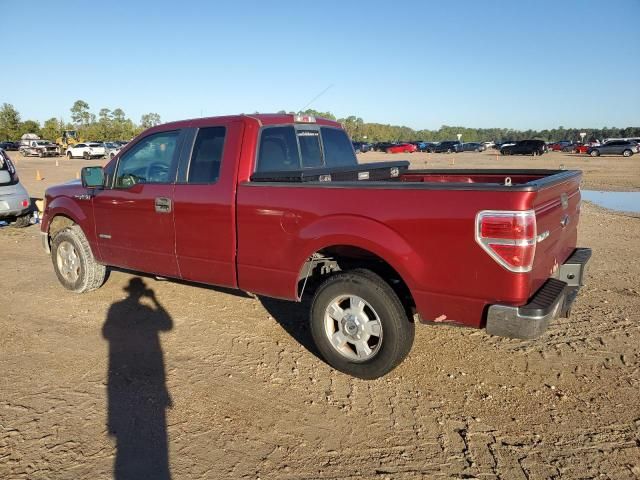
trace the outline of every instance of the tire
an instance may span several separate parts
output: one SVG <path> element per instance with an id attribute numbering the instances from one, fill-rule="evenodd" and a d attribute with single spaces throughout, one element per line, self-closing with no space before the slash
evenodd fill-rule
<path id="1" fill-rule="evenodd" d="M 38 155 L 40 158 L 44 158 L 44 152 L 40 151 L 39 153 L 38 151 Z"/>
<path id="2" fill-rule="evenodd" d="M 51 243 L 51 257 L 55 273 L 63 287 L 76 293 L 84 293 L 97 289 L 104 283 L 107 273 L 106 267 L 96 262 L 86 237 L 79 226 L 74 225 L 59 232 L 53 239 Z"/>
<path id="3" fill-rule="evenodd" d="M 70 160 L 74 157 L 72 157 L 72 153 L 71 152 L 67 152 L 67 154 L 66 155 L 69 160 Z"/>
<path id="4" fill-rule="evenodd" d="M 378 275 L 366 269 L 356 269 L 336 274 L 327 279 L 317 290 L 312 303 L 310 315 L 310 330 L 316 346 L 319 352 L 329 365 L 342 372 L 363 379 L 376 379 L 393 370 L 408 355 L 413 343 L 415 332 L 415 325 L 410 320 L 404 307 L 394 290 Z M 352 300 L 365 303 L 358 313 L 344 313 L 352 309 Z M 336 342 L 343 341 L 341 346 L 333 346 L 332 337 L 337 337 Z M 336 307 L 341 308 L 338 313 L 328 314 L 330 307 L 336 313 Z M 342 315 L 341 319 L 336 319 L 335 315 Z M 347 315 L 354 315 L 346 320 Z M 350 330 L 356 333 L 349 335 Z"/>
<path id="5" fill-rule="evenodd" d="M 597 150 L 593 150 L 590 152 L 590 156 L 595 157 L 596 157 L 600 156 L 600 152 Z"/>
<path id="6" fill-rule="evenodd" d="M 83 154 L 83 158 L 86 160 L 90 160 L 91 158 L 88 152 L 84 152 Z"/>
<path id="7" fill-rule="evenodd" d="M 25 214 L 17 217 L 15 221 L 11 223 L 10 224 L 11 227 L 16 228 L 23 228 L 28 227 L 31 223 L 31 213 L 27 213 Z"/>
<path id="8" fill-rule="evenodd" d="M 624 150 L 622 154 L 625 157 L 630 157 L 634 154 L 633 153 L 631 150 L 627 149 L 628 150 Z"/>
<path id="9" fill-rule="evenodd" d="M 446 153 L 450 154 L 451 152 L 452 154 L 452 150 L 451 149 L 447 149 Z"/>

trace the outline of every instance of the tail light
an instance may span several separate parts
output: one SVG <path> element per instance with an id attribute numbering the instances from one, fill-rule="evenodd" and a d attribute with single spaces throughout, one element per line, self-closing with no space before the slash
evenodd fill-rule
<path id="1" fill-rule="evenodd" d="M 536 242 L 536 219 L 534 210 L 524 211 L 497 211 L 485 210 L 478 213 L 476 217 L 476 241 L 495 261 L 508 270 L 514 272 L 527 272 L 531 270 L 534 262 Z"/>

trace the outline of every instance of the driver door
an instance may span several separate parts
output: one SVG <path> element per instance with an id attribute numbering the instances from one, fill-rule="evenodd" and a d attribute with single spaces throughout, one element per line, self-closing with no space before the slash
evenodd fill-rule
<path id="1" fill-rule="evenodd" d="M 149 273 L 172 277 L 179 277 L 175 248 L 175 238 L 173 196 L 181 139 L 180 130 L 154 133 L 141 139 L 126 152 L 119 160 L 112 177 L 107 179 L 107 187 L 96 191 L 92 200 L 95 219 L 96 235 L 101 261 L 106 264 Z"/>

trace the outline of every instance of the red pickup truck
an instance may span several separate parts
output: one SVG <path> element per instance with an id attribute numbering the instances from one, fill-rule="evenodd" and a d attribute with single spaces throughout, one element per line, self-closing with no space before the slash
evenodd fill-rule
<path id="1" fill-rule="evenodd" d="M 296 301 L 311 295 L 310 330 L 319 351 L 334 368 L 361 378 L 378 378 L 397 366 L 409 352 L 414 339 L 414 321 L 442 322 L 486 329 L 490 334 L 529 339 L 542 334 L 551 319 L 568 313 L 581 285 L 590 249 L 576 249 L 581 172 L 561 170 L 408 170 L 408 161 L 358 165 L 350 139 L 337 122 L 309 116 L 256 114 L 187 120 L 154 127 L 140 134 L 104 167 L 84 167 L 80 181 L 48 188 L 41 226 L 43 245 L 64 288 L 80 293 L 96 289 L 105 281 L 107 268 L 116 267 L 184 280 L 241 289 L 261 295 Z"/>

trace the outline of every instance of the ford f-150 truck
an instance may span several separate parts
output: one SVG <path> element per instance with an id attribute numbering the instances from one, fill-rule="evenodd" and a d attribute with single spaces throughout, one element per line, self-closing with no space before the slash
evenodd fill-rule
<path id="1" fill-rule="evenodd" d="M 143 132 L 104 167 L 84 167 L 79 181 L 48 188 L 41 227 L 43 246 L 51 254 L 54 271 L 64 288 L 84 293 L 102 286 L 110 266 L 161 276 L 239 289 L 260 295 L 296 301 L 311 296 L 310 329 L 317 348 L 330 365 L 346 373 L 368 379 L 382 376 L 404 360 L 414 340 L 414 321 L 448 323 L 486 329 L 489 334 L 529 339 L 542 334 L 550 320 L 568 314 L 583 280 L 590 249 L 576 248 L 581 172 L 560 170 L 409 170 L 407 161 L 358 165 L 350 139 L 337 122 L 305 115 L 257 114 L 187 120 L 157 126 Z"/>

